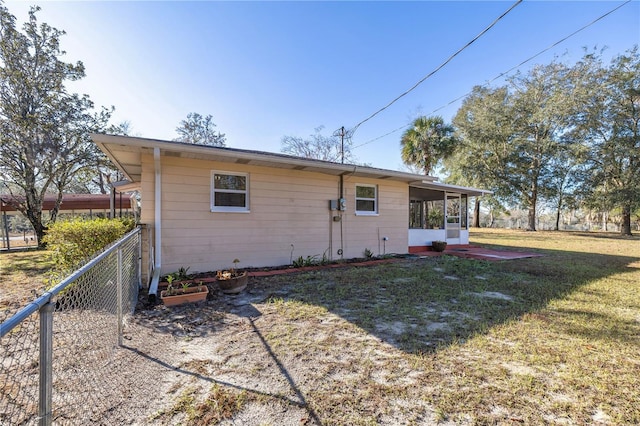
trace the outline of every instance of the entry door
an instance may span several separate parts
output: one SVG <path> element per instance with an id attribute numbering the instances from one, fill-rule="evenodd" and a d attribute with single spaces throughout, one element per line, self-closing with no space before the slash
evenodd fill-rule
<path id="1" fill-rule="evenodd" d="M 461 195 L 454 193 L 447 193 L 446 196 L 446 207 L 445 205 L 446 216 L 445 220 L 446 228 L 447 243 L 452 244 L 460 244 L 461 216 Z"/>

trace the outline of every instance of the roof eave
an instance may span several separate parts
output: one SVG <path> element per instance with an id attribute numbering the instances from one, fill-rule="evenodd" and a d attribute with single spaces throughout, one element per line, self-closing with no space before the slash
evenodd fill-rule
<path id="1" fill-rule="evenodd" d="M 478 196 L 489 195 L 493 194 L 493 191 L 482 189 L 449 184 L 438 182 L 421 180 L 419 181 L 413 181 L 408 184 L 413 187 L 428 189 L 453 192 L 462 193 L 473 196 Z"/>
<path id="2" fill-rule="evenodd" d="M 99 134 L 91 134 L 92 138 L 97 145 L 114 163 L 125 175 L 128 180 L 134 182 L 135 178 L 114 152 L 113 146 L 124 146 L 135 149 L 142 153 L 146 150 L 159 148 L 164 156 L 168 153 L 183 157 L 197 156 L 197 158 L 226 161 L 232 160 L 236 163 L 283 167 L 296 170 L 314 171 L 336 175 L 356 175 L 381 179 L 387 179 L 408 182 L 414 181 L 419 178 L 429 181 L 436 181 L 435 177 L 417 175 L 410 173 L 350 164 L 343 164 L 276 153 L 207 146 L 171 141 L 134 137 Z"/>

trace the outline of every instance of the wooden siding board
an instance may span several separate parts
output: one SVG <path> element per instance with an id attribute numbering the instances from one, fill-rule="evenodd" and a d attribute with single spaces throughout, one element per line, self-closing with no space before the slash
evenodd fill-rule
<path id="1" fill-rule="evenodd" d="M 339 177 L 315 172 L 282 169 L 257 166 L 162 157 L 162 255 L 163 273 L 189 266 L 193 272 L 221 269 L 229 266 L 235 257 L 241 260 L 240 267 L 282 265 L 290 263 L 291 257 L 322 256 L 329 246 L 333 237 L 333 258 L 338 259 L 337 250 L 340 246 L 340 222 L 332 222 L 332 216 L 340 213 L 329 211 L 329 200 L 339 198 Z M 379 237 L 388 236 L 386 253 L 407 251 L 408 186 L 404 183 L 363 178 L 346 178 L 344 195 L 347 200 L 347 211 L 342 214 L 344 258 L 361 257 L 365 247 L 378 253 Z M 250 213 L 223 213 L 210 211 L 210 178 L 212 170 L 249 173 Z M 379 216 L 355 216 L 355 184 L 378 184 Z M 143 156 L 142 199 L 142 219 L 147 223 L 153 223 L 154 201 L 153 156 Z"/>

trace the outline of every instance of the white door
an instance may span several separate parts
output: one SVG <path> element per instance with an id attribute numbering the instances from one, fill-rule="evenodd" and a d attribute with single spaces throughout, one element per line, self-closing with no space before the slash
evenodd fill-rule
<path id="1" fill-rule="evenodd" d="M 445 210 L 446 214 L 445 220 L 446 232 L 446 240 L 448 244 L 460 244 L 461 216 L 461 195 L 456 193 L 446 193 L 446 200 Z"/>

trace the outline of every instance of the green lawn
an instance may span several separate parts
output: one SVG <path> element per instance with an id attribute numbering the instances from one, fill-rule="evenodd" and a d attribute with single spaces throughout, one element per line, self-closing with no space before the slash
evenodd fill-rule
<path id="1" fill-rule="evenodd" d="M 42 250 L 31 250 L 25 251 L 4 252 L 0 253 L 0 320 L 5 319 L 34 298 L 34 294 L 41 294 L 46 286 L 47 274 L 52 266 L 50 258 L 49 252 Z"/>
<path id="2" fill-rule="evenodd" d="M 271 306 L 257 308 L 277 315 L 264 326 L 268 344 L 282 357 L 307 359 L 341 379 L 310 384 L 307 396 L 314 413 L 326 424 L 375 424 L 391 412 L 397 413 L 397 401 L 407 401 L 406 413 L 395 419 L 402 424 L 435 420 L 475 424 L 640 424 L 640 239 L 606 234 L 472 230 L 471 242 L 501 249 L 535 250 L 544 257 L 494 262 L 445 257 L 421 259 L 371 267 L 306 273 L 295 277 L 276 277 L 259 282 L 255 285 L 290 285 L 287 295 L 270 299 Z M 354 331 L 354 327 L 368 336 L 364 341 L 339 338 Z M 333 320 L 330 332 L 319 325 Z M 341 356 L 331 365 L 329 361 L 337 351 Z M 379 339 L 382 346 L 369 342 L 368 337 Z"/>

